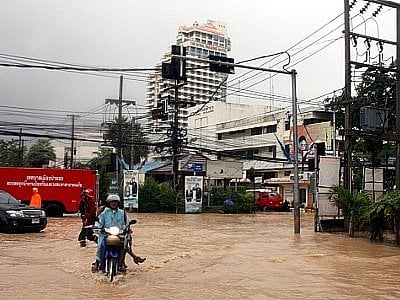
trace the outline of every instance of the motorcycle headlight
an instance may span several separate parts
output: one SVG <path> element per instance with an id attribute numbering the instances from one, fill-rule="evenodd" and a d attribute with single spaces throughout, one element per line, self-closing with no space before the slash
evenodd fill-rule
<path id="1" fill-rule="evenodd" d="M 113 227 L 110 227 L 104 230 L 107 232 L 113 235 L 118 235 L 120 233 L 120 229 L 116 226 L 111 226 Z"/>
<path id="2" fill-rule="evenodd" d="M 7 210 L 6 213 L 11 217 L 15 218 L 22 217 L 24 216 L 22 212 L 20 211 L 11 210 Z"/>

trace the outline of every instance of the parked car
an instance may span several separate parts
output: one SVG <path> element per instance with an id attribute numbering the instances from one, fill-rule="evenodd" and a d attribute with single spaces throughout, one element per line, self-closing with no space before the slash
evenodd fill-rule
<path id="1" fill-rule="evenodd" d="M 255 204 L 258 209 L 263 211 L 270 210 L 287 210 L 290 208 L 289 207 L 287 202 L 283 202 L 282 198 L 279 193 L 269 190 L 256 189 L 258 190 L 251 191 L 256 194 L 255 195 L 255 200 L 256 198 Z"/>
<path id="2" fill-rule="evenodd" d="M 44 210 L 36 208 L 31 207 L 22 203 L 10 194 L 0 189 L 0 232 L 38 232 L 42 230 L 46 227 L 47 223 L 47 218 Z"/>

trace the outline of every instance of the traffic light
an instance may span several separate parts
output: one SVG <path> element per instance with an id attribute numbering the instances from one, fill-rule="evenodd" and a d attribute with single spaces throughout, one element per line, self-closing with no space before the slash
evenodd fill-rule
<path id="1" fill-rule="evenodd" d="M 223 73 L 234 74 L 234 66 L 226 65 L 218 63 L 218 62 L 222 62 L 227 63 L 234 64 L 234 59 L 223 56 L 210 55 L 208 56 L 210 63 L 210 71 L 219 72 Z"/>
<path id="2" fill-rule="evenodd" d="M 106 165 L 106 172 L 116 172 L 117 156 L 117 154 L 115 153 L 111 153 L 109 159 L 108 163 Z"/>
<path id="3" fill-rule="evenodd" d="M 326 154 L 326 149 L 325 142 L 318 142 L 320 143 L 316 143 L 317 147 L 317 154 L 320 156 L 325 156 Z"/>
<path id="4" fill-rule="evenodd" d="M 164 121 L 168 120 L 168 107 L 167 100 L 162 100 L 161 103 L 158 104 L 160 108 L 161 112 L 161 120 Z"/>
<path id="5" fill-rule="evenodd" d="M 168 120 L 167 100 L 163 100 L 158 102 L 156 107 L 152 109 L 151 110 L 152 119 L 156 120 L 157 119 L 164 120 L 162 121 Z"/>
<path id="6" fill-rule="evenodd" d="M 315 169 L 315 159 L 313 158 L 309 158 L 307 164 L 308 162 L 308 171 L 314 171 Z"/>
<path id="7" fill-rule="evenodd" d="M 172 45 L 171 52 L 172 57 L 171 58 L 171 63 L 162 63 L 162 77 L 165 79 L 186 80 L 186 61 L 182 59 L 177 57 L 173 57 L 174 55 L 181 56 L 186 56 L 186 48 L 182 46 L 174 45 Z"/>
<path id="8" fill-rule="evenodd" d="M 157 108 L 151 110 L 151 115 L 153 120 L 156 120 L 161 118 L 161 110 Z"/>
<path id="9" fill-rule="evenodd" d="M 167 79 L 176 79 L 173 73 L 173 72 L 172 68 L 171 63 L 162 63 L 162 78 Z"/>

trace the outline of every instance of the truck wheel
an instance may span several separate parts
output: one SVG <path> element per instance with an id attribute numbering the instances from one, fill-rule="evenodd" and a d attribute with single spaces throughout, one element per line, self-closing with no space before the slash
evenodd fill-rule
<path id="1" fill-rule="evenodd" d="M 45 207 L 46 215 L 50 217 L 62 217 L 63 215 L 63 209 L 60 205 L 52 203 L 53 204 L 50 204 Z"/>

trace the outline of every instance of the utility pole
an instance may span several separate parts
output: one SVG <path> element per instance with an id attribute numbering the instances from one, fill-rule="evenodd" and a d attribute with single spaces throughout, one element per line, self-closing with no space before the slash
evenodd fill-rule
<path id="1" fill-rule="evenodd" d="M 75 122 L 75 117 L 80 117 L 78 116 L 73 114 L 71 115 L 67 115 L 67 116 L 72 118 L 72 122 L 71 139 L 71 156 L 70 165 L 70 169 L 73 169 L 74 163 L 73 164 L 74 160 L 74 140 Z"/>
<path id="2" fill-rule="evenodd" d="M 345 122 L 344 126 L 345 136 L 344 151 L 345 149 L 344 157 L 346 163 L 344 167 L 344 187 L 350 190 L 352 189 L 351 179 L 352 161 L 352 147 L 350 131 L 351 129 L 351 122 L 352 118 L 351 113 L 351 76 L 350 53 L 350 13 L 349 0 L 344 0 L 344 19 L 345 53 L 345 89 L 344 93 L 345 109 Z"/>
<path id="3" fill-rule="evenodd" d="M 180 144 L 178 138 L 178 125 L 179 127 L 178 119 L 179 109 L 178 84 L 178 80 L 175 80 L 174 93 L 175 102 L 174 103 L 174 116 L 172 132 L 172 139 L 173 161 L 173 183 L 174 191 L 178 191 L 178 180 L 179 158 L 178 156 L 181 150 L 180 148 Z"/>
<path id="4" fill-rule="evenodd" d="M 293 173 L 294 175 L 293 192 L 294 216 L 294 233 L 299 235 L 301 226 L 300 221 L 300 210 L 299 187 L 299 180 L 298 159 L 299 161 L 298 152 L 298 145 L 297 122 L 297 106 L 296 83 L 296 76 L 297 72 L 294 70 L 291 71 L 292 91 L 292 104 L 293 126 L 293 140 L 294 158 L 293 165 L 294 169 Z"/>
<path id="5" fill-rule="evenodd" d="M 400 5 L 398 5 L 396 11 L 396 19 L 397 27 L 396 25 L 397 30 L 396 34 L 397 38 L 396 55 L 396 112 L 396 132 L 399 136 L 400 132 Z M 396 186 L 398 190 L 400 186 L 400 142 L 398 138 L 396 141 Z"/>
<path id="6" fill-rule="evenodd" d="M 173 80 L 174 84 L 174 106 L 173 104 L 174 117 L 171 126 L 172 169 L 173 181 L 173 188 L 176 192 L 178 189 L 178 183 L 179 155 L 182 150 L 182 130 L 179 126 L 179 115 L 180 105 L 178 91 L 179 87 L 179 83 L 186 84 L 186 61 L 178 57 L 181 56 L 186 57 L 186 48 L 182 46 L 172 45 L 171 48 L 171 63 L 162 63 L 162 77 L 165 79 Z M 168 103 L 166 103 L 166 107 L 168 107 Z"/>
<path id="7" fill-rule="evenodd" d="M 117 154 L 121 159 L 122 157 L 122 108 L 124 104 L 127 105 L 136 105 L 136 101 L 132 100 L 122 99 L 123 83 L 123 76 L 120 76 L 119 92 L 119 96 L 118 99 L 105 99 L 105 103 L 108 104 L 113 104 L 117 105 L 118 109 L 117 126 L 118 124 L 117 135 L 117 143 L 116 150 Z"/>
<path id="8" fill-rule="evenodd" d="M 123 81 L 123 77 L 121 74 L 120 79 L 119 91 L 118 108 L 118 141 L 117 154 L 121 159 L 122 157 L 122 101 Z"/>
<path id="9" fill-rule="evenodd" d="M 123 157 L 122 144 L 123 144 L 122 137 L 122 108 L 124 104 L 128 105 L 133 104 L 131 105 L 136 105 L 136 101 L 134 100 L 126 100 L 122 99 L 123 87 L 123 77 L 121 74 L 119 84 L 119 95 L 118 99 L 106 99 L 105 102 L 107 104 L 116 104 L 118 108 L 117 127 L 117 143 L 116 147 L 117 161 Z M 119 187 L 121 182 L 122 177 L 121 174 L 121 170 L 122 170 L 119 163 L 117 163 L 116 174 L 118 185 Z"/>
<path id="10" fill-rule="evenodd" d="M 22 166 L 23 155 L 23 151 L 22 142 L 23 144 L 22 135 L 22 128 L 20 128 L 19 140 L 19 144 L 18 149 L 19 149 L 18 154 L 18 166 Z"/>

